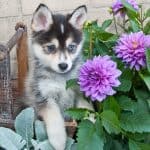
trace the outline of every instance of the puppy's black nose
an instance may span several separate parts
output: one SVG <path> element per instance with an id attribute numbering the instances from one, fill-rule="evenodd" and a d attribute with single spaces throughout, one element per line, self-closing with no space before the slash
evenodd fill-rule
<path id="1" fill-rule="evenodd" d="M 67 69 L 68 65 L 69 64 L 63 63 L 59 64 L 58 63 L 59 68 L 63 71 Z"/>

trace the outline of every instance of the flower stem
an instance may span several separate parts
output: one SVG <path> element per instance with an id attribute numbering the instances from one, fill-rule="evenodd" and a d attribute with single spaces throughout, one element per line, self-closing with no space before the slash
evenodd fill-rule
<path id="1" fill-rule="evenodd" d="M 119 36 L 117 28 L 117 24 L 116 19 L 114 14 L 113 12 L 113 17 L 115 28 L 115 29 L 117 36 Z"/>
<path id="2" fill-rule="evenodd" d="M 91 58 L 93 53 L 93 46 L 92 42 L 93 36 L 92 29 L 90 29 L 90 39 L 89 52 L 89 58 Z"/>
<path id="3" fill-rule="evenodd" d="M 141 10 L 140 8 L 141 12 L 140 18 L 141 28 L 142 32 L 144 27 L 143 26 L 143 21 L 144 23 L 143 19 L 144 21 L 143 16 L 143 9 L 141 4 Z"/>

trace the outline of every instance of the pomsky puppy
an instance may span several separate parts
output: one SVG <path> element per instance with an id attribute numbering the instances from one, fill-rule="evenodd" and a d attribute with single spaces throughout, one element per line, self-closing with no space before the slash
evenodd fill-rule
<path id="1" fill-rule="evenodd" d="M 92 109 L 92 106 L 83 99 L 79 90 L 79 89 L 65 89 L 66 81 L 70 79 L 77 78 L 79 69 L 83 61 L 82 58 L 82 47 L 84 40 L 82 31 L 83 25 L 86 20 L 87 15 L 87 11 L 86 6 L 81 6 L 76 9 L 70 14 L 65 15 L 59 14 L 53 14 L 46 5 L 40 4 L 34 13 L 31 24 L 32 32 L 31 43 L 29 47 L 30 58 L 29 65 L 29 73 L 28 73 L 25 85 L 25 89 L 27 104 L 35 108 L 38 115 L 42 117 L 45 123 L 48 136 L 49 140 L 53 147 L 57 150 L 64 150 L 66 142 L 67 135 L 66 134 L 64 120 L 64 110 L 71 107 L 77 107 L 88 108 Z"/>

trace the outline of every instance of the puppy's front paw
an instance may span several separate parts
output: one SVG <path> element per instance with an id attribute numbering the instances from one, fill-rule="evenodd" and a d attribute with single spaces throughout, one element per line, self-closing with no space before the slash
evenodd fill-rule
<path id="1" fill-rule="evenodd" d="M 67 137 L 66 133 L 64 129 L 64 128 L 57 127 L 59 128 L 55 128 L 55 130 L 52 130 L 48 131 L 48 134 L 49 140 L 51 144 L 54 148 L 56 150 L 65 150 L 66 143 Z"/>

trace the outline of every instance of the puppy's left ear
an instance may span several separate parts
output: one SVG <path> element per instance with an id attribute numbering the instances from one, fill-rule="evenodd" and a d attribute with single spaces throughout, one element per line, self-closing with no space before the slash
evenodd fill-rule
<path id="1" fill-rule="evenodd" d="M 87 18 L 87 9 L 85 5 L 83 5 L 75 9 L 71 15 L 70 20 L 69 18 L 69 23 L 73 26 L 78 29 L 82 29 L 83 25 Z"/>

